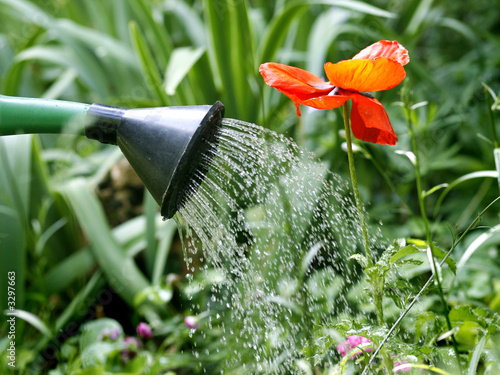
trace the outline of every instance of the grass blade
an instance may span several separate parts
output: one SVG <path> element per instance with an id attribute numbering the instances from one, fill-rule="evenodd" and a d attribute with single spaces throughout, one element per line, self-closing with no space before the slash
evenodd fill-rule
<path id="1" fill-rule="evenodd" d="M 450 183 L 443 191 L 440 196 L 436 203 L 434 212 L 434 216 L 436 216 L 438 212 L 442 202 L 449 191 L 459 184 L 463 182 L 478 178 L 498 178 L 498 172 L 494 170 L 490 171 L 484 171 L 474 172 L 464 175 Z"/>
<path id="2" fill-rule="evenodd" d="M 44 335 L 49 338 L 53 337 L 53 333 L 47 325 L 36 315 L 30 312 L 21 309 L 17 309 L 11 313 L 6 313 L 6 315 L 11 315 L 21 319 L 30 324 Z"/>
<path id="3" fill-rule="evenodd" d="M 95 93 L 101 97 L 106 97 L 110 95 L 105 84 L 107 80 L 100 69 L 96 66 L 96 62 L 87 55 L 76 54 L 64 46 L 45 46 L 37 45 L 23 51 L 15 57 L 15 63 L 20 63 L 33 60 L 51 63 L 70 69 L 75 68 L 83 82 Z"/>
<path id="4" fill-rule="evenodd" d="M 91 244 L 91 249 L 95 258 L 106 276 L 108 281 L 118 294 L 128 303 L 132 305 L 135 294 L 149 286 L 149 283 L 134 263 L 133 259 L 129 258 L 113 237 L 111 233 L 105 216 L 103 210 L 94 194 L 91 193 L 83 179 L 74 179 L 61 188 L 61 192 L 66 196 L 83 230 Z"/>
<path id="5" fill-rule="evenodd" d="M 145 0 L 130 0 L 129 2 L 134 11 L 135 14 L 142 18 L 141 21 L 143 28 L 152 31 L 154 38 L 154 40 L 150 42 L 159 50 L 155 55 L 159 62 L 159 66 L 164 67 L 166 66 L 172 49 L 172 42 L 164 26 L 163 25 L 159 25 L 153 17 L 152 12 L 146 4 Z"/>
<path id="6" fill-rule="evenodd" d="M 16 292 L 15 307 L 20 310 L 24 307 L 26 274 L 27 250 L 29 236 L 28 227 L 31 202 L 31 180 L 30 175 L 32 164 L 32 136 L 28 135 L 5 137 L 0 140 L 0 255 L 1 259 L 0 266 L 2 273 L 0 284 L 0 305 L 2 309 L 7 309 L 7 294 L 8 290 L 7 279 L 8 272 L 15 272 L 15 288 Z M 22 325 L 18 326 L 17 332 L 22 338 Z"/>
<path id="7" fill-rule="evenodd" d="M 55 326 L 54 331 L 59 332 L 64 329 L 66 325 L 73 316 L 78 320 L 82 316 L 75 316 L 79 313 L 84 314 L 95 301 L 91 298 L 88 297 L 96 292 L 99 288 L 103 288 L 105 285 L 105 280 L 101 271 L 97 270 L 85 285 L 71 301 L 71 302 L 64 310 L 55 321 Z M 46 335 L 38 341 L 37 350 L 44 348 L 52 337 Z M 71 328 L 75 327 L 70 322 Z"/>
<path id="8" fill-rule="evenodd" d="M 252 31 L 250 27 L 246 2 L 235 0 L 226 0 L 218 1 L 215 5 L 212 1 L 204 0 L 204 6 L 208 26 L 209 44 L 208 52 L 210 56 L 214 73 L 218 78 L 220 89 L 223 93 L 223 101 L 226 106 L 226 113 L 228 117 L 235 116 L 246 121 L 254 122 L 256 118 L 257 99 L 252 95 L 253 91 L 249 81 L 256 73 L 252 59 L 253 51 Z"/>
<path id="9" fill-rule="evenodd" d="M 475 375 L 477 372 L 477 367 L 487 340 L 487 335 L 484 335 L 479 341 L 475 348 L 470 361 L 468 370 L 467 375 Z"/>
<path id="10" fill-rule="evenodd" d="M 201 57 L 205 50 L 204 48 L 199 48 L 195 49 L 188 47 L 181 47 L 183 48 L 178 48 L 173 51 L 167 67 L 164 82 L 165 80 L 165 90 L 168 95 L 175 95 L 177 87 L 185 77 L 190 70 L 197 62 Z"/>
<path id="11" fill-rule="evenodd" d="M 57 331 L 61 330 L 68 321 L 72 317 L 79 312 L 86 311 L 89 305 L 95 302 L 88 298 L 93 292 L 100 288 L 104 287 L 105 281 L 101 271 L 97 270 L 90 279 L 85 285 L 72 300 L 70 304 L 66 308 L 60 315 L 57 319 L 55 325 L 55 330 Z"/>
<path id="12" fill-rule="evenodd" d="M 182 24 L 186 33 L 189 37 L 193 45 L 197 47 L 204 47 L 206 43 L 206 40 L 204 35 L 205 31 L 203 22 L 193 8 L 183 1 L 175 0 L 174 1 L 164 2 L 165 12 L 174 14 Z"/>
<path id="13" fill-rule="evenodd" d="M 138 27 L 137 23 L 131 21 L 130 26 L 131 37 L 133 42 L 134 49 L 139 59 L 144 74 L 146 78 L 146 82 L 149 82 L 152 88 L 161 104 L 166 106 L 170 105 L 170 101 L 165 92 L 162 85 L 162 79 L 153 59 L 153 57 L 144 37 Z"/>
<path id="14" fill-rule="evenodd" d="M 175 234 L 177 230 L 177 226 L 174 220 L 169 220 L 161 230 L 159 234 L 160 235 L 160 239 L 156 253 L 156 257 L 155 259 L 152 280 L 152 284 L 156 285 L 160 284 L 161 278 L 163 274 L 167 261 L 168 256 L 173 239 Z"/>
<path id="15" fill-rule="evenodd" d="M 24 274 L 26 266 L 26 244 L 24 226 L 16 210 L 12 208 L 4 206 L 2 201 L 0 205 L 0 257 L 2 260 L 0 263 L 0 270 L 2 277 L 0 284 L 0 307 L 2 311 L 8 309 L 8 293 L 7 276 L 12 274 L 8 272 L 15 272 L 15 284 L 16 292 L 18 296 L 16 300 L 16 307 L 23 307 L 24 283 Z M 0 181 L 0 188 L 2 184 Z"/>
<path id="16" fill-rule="evenodd" d="M 462 269 L 466 263 L 474 253 L 474 252 L 488 241 L 499 241 L 498 234 L 500 230 L 500 224 L 491 228 L 487 231 L 478 236 L 467 248 L 461 258 L 457 265 L 457 275 Z"/>
<path id="17" fill-rule="evenodd" d="M 145 188 L 144 197 L 144 213 L 146 220 L 146 225 L 145 229 L 144 234 L 146 241 L 146 249 L 145 253 L 147 273 L 152 276 L 155 262 L 156 252 L 156 224 L 155 226 L 156 217 L 158 214 L 158 205 L 151 194 Z"/>

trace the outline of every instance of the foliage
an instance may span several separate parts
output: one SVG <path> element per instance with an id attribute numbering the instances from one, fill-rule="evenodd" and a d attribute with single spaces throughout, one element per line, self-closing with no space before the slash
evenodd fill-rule
<path id="1" fill-rule="evenodd" d="M 458 2 L 415 0 L 404 1 L 284 0 L 166 0 L 81 1 L 63 0 L 0 0 L 0 94 L 133 107 L 205 104 L 221 100 L 226 106 L 226 116 L 256 123 L 292 138 L 301 146 L 314 152 L 331 171 L 348 177 L 341 112 L 303 110 L 300 119 L 289 99 L 265 86 L 258 73 L 260 63 L 272 61 L 298 66 L 322 76 L 324 62 L 343 60 L 379 39 L 397 40 L 411 52 L 404 89 L 412 95 L 403 99 L 397 89 L 376 94 L 383 103 L 400 140 L 394 148 L 358 143 L 355 156 L 360 193 L 373 224 L 392 245 L 378 244 L 378 262 L 348 291 L 342 289 L 342 280 L 331 280 L 327 266 L 304 276 L 320 248 L 307 249 L 293 279 L 285 284 L 303 283 L 313 305 L 290 304 L 287 288 L 275 298 L 277 304 L 288 304 L 294 318 L 304 322 L 307 340 L 298 340 L 304 359 L 295 363 L 297 373 L 359 373 L 368 362 L 369 351 L 343 362 L 335 347 L 350 335 L 362 335 L 378 346 L 430 277 L 439 278 L 444 291 L 445 305 L 433 280 L 385 343 L 385 352 L 416 367 L 409 372 L 491 374 L 500 372 L 500 282 L 498 202 L 480 215 L 480 222 L 468 227 L 498 194 L 498 146 L 496 136 L 500 94 L 499 9 L 485 0 Z M 205 311 L 213 285 L 221 282 L 222 276 L 210 268 L 188 273 L 182 241 L 174 221 L 158 221 L 158 210 L 152 196 L 139 190 L 141 212 L 114 220 L 102 194 L 120 157 L 120 152 L 74 135 L 0 137 L 0 308 L 7 309 L 7 272 L 16 271 L 16 309 L 20 310 L 16 328 L 16 369 L 9 368 L 7 356 L 0 357 L 0 363 L 14 373 L 174 373 L 258 372 L 252 350 L 236 340 L 226 346 L 227 306 Z M 123 341 L 98 340 L 104 328 L 118 329 L 122 338 L 135 335 L 134 326 L 147 319 L 155 334 L 129 362 L 122 360 Z M 378 325 L 366 290 L 374 279 L 383 291 L 384 326 Z M 418 145 L 423 191 L 417 191 L 413 149 L 406 121 L 411 122 Z M 329 302 L 345 291 L 349 308 L 337 315 Z M 427 241 L 418 196 L 423 196 L 433 241 Z M 4 354 L 9 346 L 7 320 L 2 318 L 0 348 Z M 351 267 L 366 268 L 362 255 L 342 260 Z M 194 316 L 202 330 L 186 327 L 185 316 Z M 247 208 L 258 228 L 260 206 Z M 238 365 L 227 360 L 234 350 L 240 353 Z M 452 337 L 456 340 L 460 357 L 454 359 Z M 372 369 L 383 372 L 381 356 Z M 287 339 L 287 331 L 268 341 Z M 278 371 L 271 366 L 260 372 Z M 201 264 L 199 253 L 193 263 Z M 429 258 L 436 257 L 435 268 Z"/>

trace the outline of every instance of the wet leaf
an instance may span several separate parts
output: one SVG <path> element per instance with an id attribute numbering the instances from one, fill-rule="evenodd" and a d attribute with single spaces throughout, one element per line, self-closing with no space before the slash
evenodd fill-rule
<path id="1" fill-rule="evenodd" d="M 420 253 L 423 251 L 418 249 L 414 246 L 412 245 L 408 245 L 403 248 L 397 252 L 390 258 L 390 262 L 395 263 L 399 261 L 400 259 L 404 257 L 413 254 Z"/>
<path id="2" fill-rule="evenodd" d="M 158 285 L 153 285 L 155 286 L 148 287 L 135 295 L 134 301 L 134 305 L 137 307 L 144 303 L 151 303 L 157 306 L 163 306 L 167 304 L 172 299 L 173 293 L 171 286 L 169 285 L 162 286 Z"/>

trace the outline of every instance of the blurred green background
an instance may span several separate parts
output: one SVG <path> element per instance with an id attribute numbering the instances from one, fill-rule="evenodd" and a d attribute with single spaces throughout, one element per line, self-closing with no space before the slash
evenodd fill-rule
<path id="1" fill-rule="evenodd" d="M 361 194 L 373 223 L 383 222 L 382 231 L 386 238 L 425 237 L 419 212 L 413 165 L 407 153 L 411 148 L 399 90 L 403 87 L 411 91 L 412 117 L 418 141 L 426 201 L 434 241 L 447 250 L 456 237 L 499 192 L 493 151 L 500 86 L 500 3 L 496 0 L 435 1 L 431 0 L 320 1 L 260 0 L 105 0 L 0 0 L 0 94 L 45 98 L 128 107 L 211 104 L 220 99 L 226 106 L 226 117 L 248 121 L 293 138 L 297 144 L 315 153 L 334 172 L 348 177 L 340 110 L 314 111 L 302 107 L 302 117 L 297 117 L 291 100 L 265 85 L 258 72 L 259 64 L 271 61 L 297 66 L 324 77 L 323 64 L 349 58 L 368 45 L 382 39 L 397 40 L 408 49 L 411 59 L 403 86 L 376 95 L 388 113 L 400 141 L 393 147 L 358 143 L 356 161 Z M 142 359 L 123 372 L 140 373 L 148 361 L 154 361 L 151 372 L 172 370 L 185 373 L 224 370 L 224 353 L 193 361 L 192 346 L 213 347 L 220 333 L 197 344 L 182 319 L 191 313 L 181 242 L 174 221 L 160 222 L 156 204 L 121 158 L 120 151 L 77 136 L 27 135 L 0 138 L 0 307 L 7 309 L 7 272 L 16 271 L 16 308 L 25 310 L 24 318 L 16 320 L 17 373 L 85 373 L 82 351 L 94 337 L 75 336 L 81 324 L 100 316 L 115 319 L 129 336 L 140 320 L 148 320 L 161 338 Z M 500 310 L 500 281 L 498 204 L 483 216 L 479 227 L 472 231 L 451 256 L 456 260 L 474 244 L 469 266 L 447 291 L 451 304 L 484 307 L 494 320 Z M 2 319 L 1 353 L 8 347 L 6 319 Z M 198 280 L 208 286 L 213 280 L 204 273 Z M 118 354 L 118 348 L 92 350 Z M 207 290 L 195 298 L 209 298 Z M 8 365 L 3 353 L 0 363 Z M 473 243 L 483 233 L 483 240 Z"/>

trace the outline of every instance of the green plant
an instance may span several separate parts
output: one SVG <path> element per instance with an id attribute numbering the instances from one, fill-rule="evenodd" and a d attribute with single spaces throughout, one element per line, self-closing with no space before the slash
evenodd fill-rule
<path id="1" fill-rule="evenodd" d="M 133 195 L 142 211 L 118 220 L 117 210 L 93 194 L 110 186 L 109 173 L 120 158 L 120 152 L 75 136 L 17 136 L 0 138 L 0 307 L 7 308 L 7 272 L 16 271 L 16 307 L 21 310 L 16 326 L 16 373 L 93 373 L 117 366 L 121 372 L 231 373 L 279 371 L 279 342 L 292 343 L 301 357 L 292 366 L 297 373 L 359 373 L 372 360 L 378 372 L 381 358 L 372 356 L 380 345 L 413 367 L 409 373 L 458 373 L 455 355 L 449 355 L 453 336 L 464 373 L 490 375 L 499 371 L 500 264 L 498 260 L 498 203 L 488 206 L 498 197 L 496 135 L 499 85 L 497 20 L 499 11 L 485 0 L 452 3 L 415 0 L 374 2 L 330 0 L 292 1 L 162 1 L 150 0 L 128 1 L 0 0 L 0 93 L 133 107 L 225 103 L 228 116 L 259 124 L 292 138 L 303 148 L 313 151 L 323 162 L 306 164 L 327 176 L 327 169 L 347 177 L 342 119 L 333 111 L 303 111 L 300 120 L 286 97 L 263 86 L 257 67 L 268 60 L 291 64 L 321 75 L 323 62 L 345 60 L 365 46 L 382 39 L 398 40 L 412 53 L 406 74 L 414 98 L 402 110 L 398 90 L 381 93 L 376 97 L 384 103 L 400 141 L 395 148 L 353 142 L 360 198 L 366 205 L 369 234 L 378 244 L 372 248 L 377 260 L 368 274 L 383 283 L 382 306 L 387 327 L 380 327 L 364 290 L 370 286 L 349 254 L 327 266 L 316 262 L 323 247 L 311 243 L 295 255 L 287 277 L 276 275 L 268 280 L 279 293 L 266 302 L 279 312 L 276 319 L 300 321 L 304 330 L 284 329 L 262 348 L 267 357 L 277 359 L 258 370 L 254 349 L 228 333 L 234 322 L 231 309 L 221 302 L 209 311 L 205 308 L 215 294 L 217 301 L 225 301 L 224 276 L 201 261 L 202 254 L 183 253 L 182 239 L 190 223 L 176 224 L 157 220 L 157 208 L 151 197 L 139 189 Z M 280 228 L 300 238 L 321 229 L 320 222 L 290 232 L 290 209 L 304 202 L 289 193 L 279 204 L 264 207 L 238 199 L 253 227 L 251 235 L 264 244 L 266 217 L 280 218 Z M 127 335 L 140 320 L 151 322 L 155 335 L 134 362 L 120 362 L 121 345 L 110 345 L 98 356 L 100 324 L 120 327 Z M 342 358 L 336 347 L 351 335 L 360 335 L 372 341 L 372 351 Z M 183 324 L 183 316 L 196 315 L 200 328 L 192 331 Z M 2 354 L 8 347 L 6 318 L 0 323 Z M 242 298 L 253 295 L 255 283 L 239 284 Z M 254 246 L 248 249 L 253 267 L 261 265 Z M 96 358 L 95 367 L 84 368 L 82 358 Z M 113 315 L 112 305 L 121 312 L 114 320 L 93 318 Z M 269 248 L 271 260 L 288 254 Z M 425 250 L 430 247 L 436 260 L 432 267 Z M 340 307 L 333 304 L 341 294 L 346 300 Z M 255 326 L 264 327 L 264 322 L 255 314 Z M 228 362 L 233 349 L 241 355 Z M 270 262 L 262 271 L 276 271 Z M 293 174 L 284 174 L 283 180 L 293 181 Z M 440 280 L 442 293 L 432 280 Z M 418 154 L 418 169 L 413 162 Z"/>

